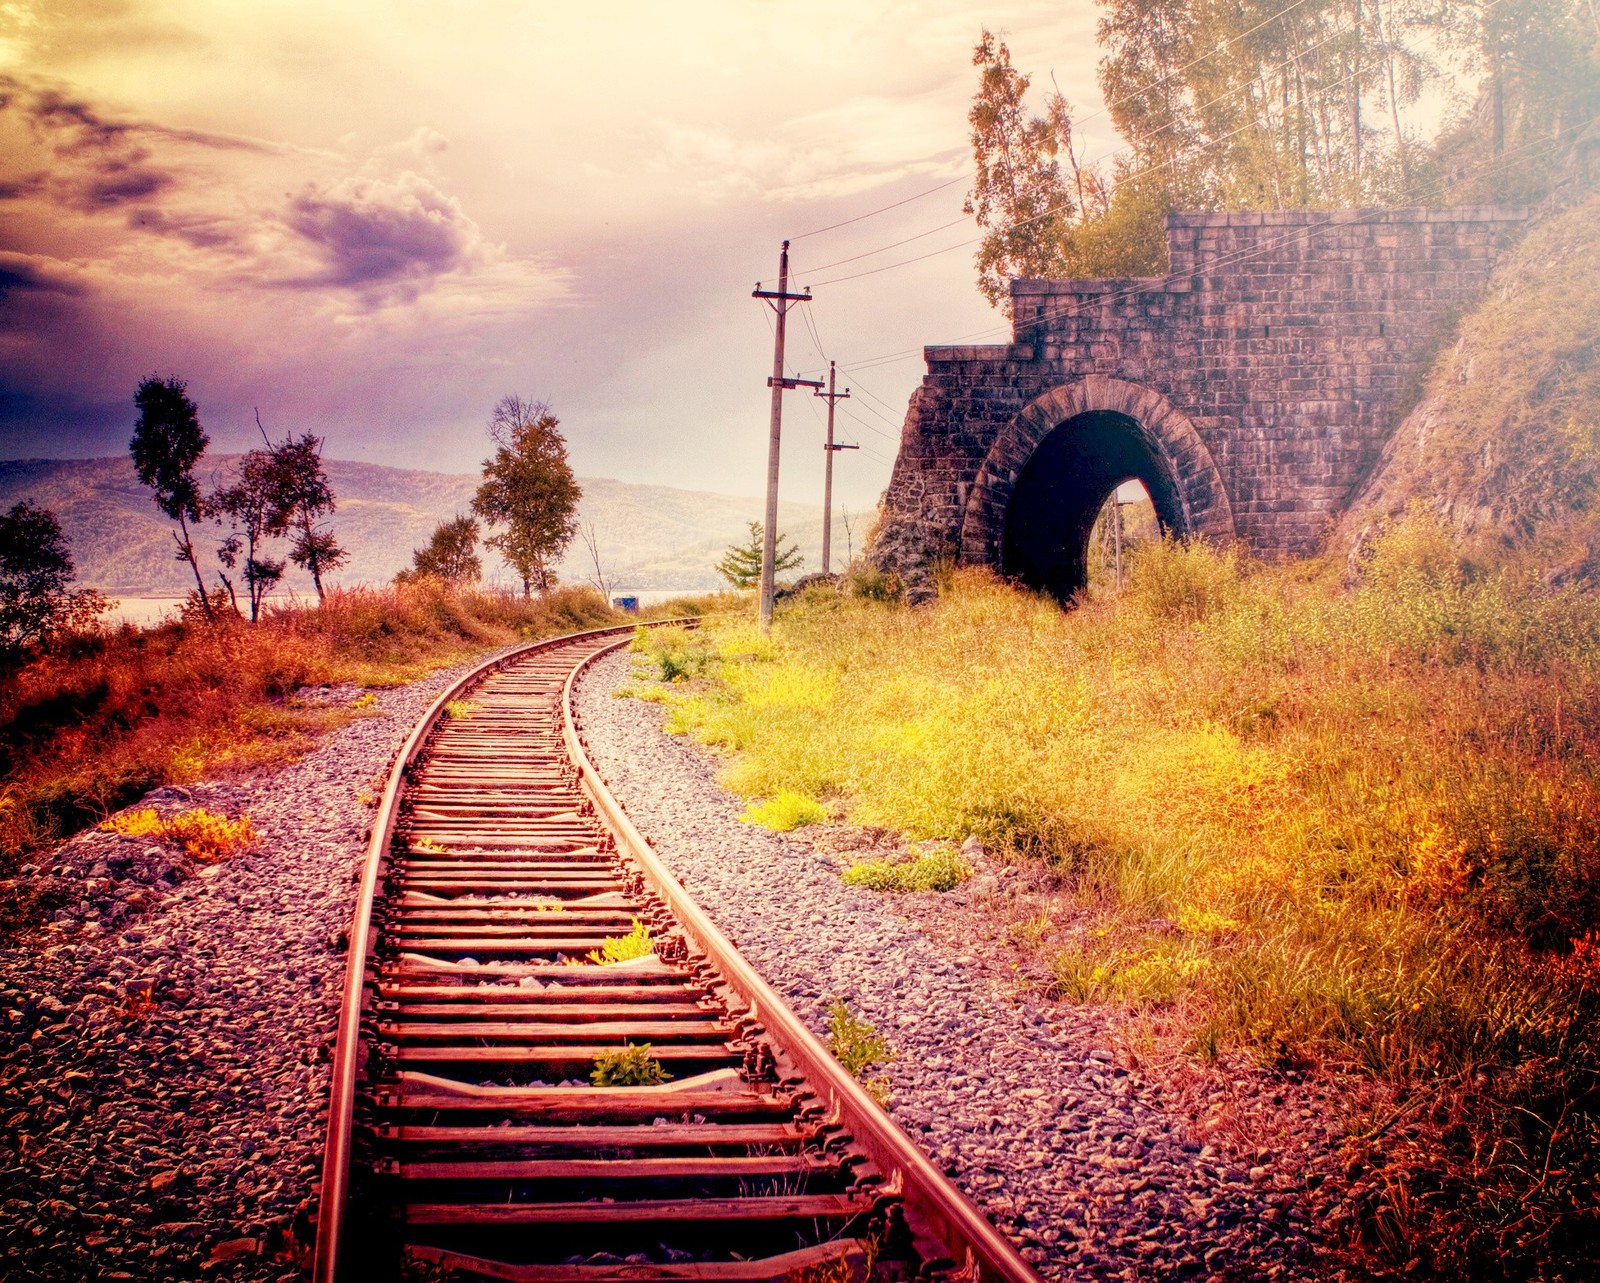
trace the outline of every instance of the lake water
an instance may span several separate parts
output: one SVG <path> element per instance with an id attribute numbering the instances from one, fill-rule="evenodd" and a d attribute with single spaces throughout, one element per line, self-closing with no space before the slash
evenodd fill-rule
<path id="1" fill-rule="evenodd" d="M 186 598 L 179 596 L 129 596 L 111 598 L 113 608 L 103 619 L 113 624 L 127 622 L 142 628 L 149 628 L 159 623 L 163 618 L 176 613 Z M 617 588 L 612 590 L 612 597 L 631 596 L 638 598 L 641 606 L 649 606 L 675 597 L 691 594 L 683 590 L 638 589 Z M 281 596 L 275 594 L 267 600 L 274 606 L 311 604 L 315 598 Z"/>

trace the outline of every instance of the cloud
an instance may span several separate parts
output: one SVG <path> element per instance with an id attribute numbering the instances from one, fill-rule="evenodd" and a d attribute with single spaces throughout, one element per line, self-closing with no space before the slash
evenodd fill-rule
<path id="1" fill-rule="evenodd" d="M 20 199 L 46 188 L 52 201 L 59 207 L 88 214 L 148 204 L 173 190 L 180 182 L 180 171 L 174 164 L 155 160 L 154 148 L 181 144 L 225 151 L 267 151 L 270 146 L 252 140 L 195 130 L 175 129 L 144 121 L 112 118 L 86 101 L 53 86 L 0 75 L 0 113 L 13 114 L 26 131 L 27 139 L 48 158 L 48 176 L 37 173 L 0 177 L 0 199 Z"/>
<path id="2" fill-rule="evenodd" d="M 730 129 L 712 129 L 665 119 L 654 124 L 651 172 L 684 182 L 707 202 L 754 199 L 767 203 L 784 204 L 861 194 L 913 175 L 941 177 L 958 173 L 967 163 L 964 148 L 951 146 L 936 96 L 924 94 L 892 99 L 877 95 L 861 95 L 787 121 L 758 138 Z"/>
<path id="3" fill-rule="evenodd" d="M 30 255 L 0 250 L 0 298 L 13 291 L 61 294 L 75 296 L 84 293 L 83 285 L 69 266 L 56 260 Z"/>
<path id="4" fill-rule="evenodd" d="M 286 224 L 318 250 L 324 265 L 318 273 L 284 282 L 298 288 L 340 287 L 355 290 L 371 304 L 412 300 L 442 275 L 471 268 L 482 256 L 482 236 L 476 224 L 464 213 L 458 201 L 420 175 L 408 170 L 393 178 L 348 178 L 326 189 L 310 186 L 291 199 Z"/>

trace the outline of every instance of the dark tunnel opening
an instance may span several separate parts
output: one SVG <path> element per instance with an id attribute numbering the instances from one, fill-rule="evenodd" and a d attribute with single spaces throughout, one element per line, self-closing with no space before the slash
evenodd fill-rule
<path id="1" fill-rule="evenodd" d="M 1016 480 L 1006 514 L 1001 547 L 1001 572 L 1066 602 L 1087 584 L 1089 539 L 1098 512 L 1119 483 L 1137 478 L 1148 492 L 1163 533 L 1187 534 L 1174 479 L 1133 418 L 1112 411 L 1093 411 L 1066 420 L 1044 437 Z"/>

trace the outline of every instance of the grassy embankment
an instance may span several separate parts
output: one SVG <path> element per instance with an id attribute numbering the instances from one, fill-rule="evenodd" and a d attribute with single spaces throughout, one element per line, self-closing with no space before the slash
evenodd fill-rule
<path id="1" fill-rule="evenodd" d="M 993 853 L 1046 863 L 1077 910 L 1068 931 L 1034 930 L 1051 952 L 1055 994 L 1064 999 L 1162 1005 L 1187 1020 L 1195 1053 L 1241 1044 L 1270 1064 L 1336 1061 L 1427 1089 L 1412 1175 L 1396 1181 L 1385 1215 L 1403 1253 L 1432 1238 L 1440 1264 L 1564 1258 L 1594 1232 L 1600 1039 L 1600 623 L 1593 599 L 1508 572 L 1474 576 L 1438 520 L 1419 514 L 1378 541 L 1354 592 L 1309 568 L 1252 567 L 1233 554 L 1161 544 L 1135 557 L 1125 591 L 1099 595 L 1071 613 L 972 573 L 959 574 L 925 610 L 814 593 L 782 614 L 770 641 L 755 637 L 744 618 L 714 617 L 702 631 L 643 638 L 681 679 L 664 692 L 674 727 L 731 752 L 723 779 L 753 799 L 792 793 L 841 808 L 851 821 L 956 844 L 975 833 Z M 1473 1232 L 1439 1232 L 1453 1206 Z"/>
<path id="2" fill-rule="evenodd" d="M 258 626 L 231 619 L 214 626 L 192 619 L 145 630 L 122 628 L 72 637 L 20 667 L 0 674 L 0 877 L 15 868 L 23 853 L 92 823 L 153 787 L 283 761 L 308 749 L 320 733 L 364 713 L 373 700 L 358 695 L 340 708 L 303 700 L 295 693 L 304 687 L 347 682 L 375 689 L 399 685 L 506 643 L 629 620 L 592 590 L 568 587 L 529 601 L 508 594 L 417 585 L 332 592 L 321 609 L 272 609 Z"/>
<path id="3" fill-rule="evenodd" d="M 1135 555 L 1124 592 L 1095 591 L 1072 613 L 965 573 L 927 610 L 816 595 L 788 609 L 770 642 L 725 619 L 696 637 L 653 638 L 664 671 L 702 675 L 664 690 L 676 726 L 731 752 L 725 780 L 787 818 L 825 802 L 855 821 L 956 844 L 976 833 L 990 850 L 1048 865 L 1075 911 L 1063 923 L 1021 922 L 1017 935 L 1048 951 L 1054 991 L 1064 999 L 1158 1006 L 1199 1056 L 1242 1045 L 1268 1064 L 1339 1063 L 1401 1085 L 1401 1110 L 1363 1125 L 1378 1171 L 1360 1223 L 1374 1256 L 1449 1278 L 1589 1278 L 1600 1208 L 1600 603 L 1600 195 L 1545 221 L 1510 255 L 1427 379 L 1422 396 L 1318 563 L 1262 568 L 1229 553 L 1160 545 Z M 900 873 L 873 867 L 862 881 L 900 881 Z"/>

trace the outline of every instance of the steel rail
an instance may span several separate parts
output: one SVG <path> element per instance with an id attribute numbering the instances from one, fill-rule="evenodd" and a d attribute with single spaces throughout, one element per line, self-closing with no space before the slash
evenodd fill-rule
<path id="1" fill-rule="evenodd" d="M 987 1283 L 1039 1283 L 1038 1277 L 1015 1248 L 931 1162 L 760 976 L 688 894 L 623 809 L 592 762 L 574 719 L 572 691 L 585 668 L 618 648 L 613 645 L 588 658 L 569 675 L 563 700 L 563 727 L 569 753 L 579 767 L 581 783 L 605 821 L 643 871 L 648 882 L 706 958 L 771 1035 L 809 1089 L 817 1094 L 886 1175 L 897 1174 L 911 1230 L 943 1244 L 959 1278 Z"/>
<path id="2" fill-rule="evenodd" d="M 382 872 L 389 862 L 405 777 L 450 702 L 491 673 L 529 655 L 583 638 L 619 632 L 633 633 L 638 625 L 631 624 L 532 641 L 485 661 L 451 684 L 436 700 L 408 736 L 392 765 L 374 818 L 347 945 L 348 962 L 332 1071 L 330 1098 L 312 1275 L 314 1283 L 335 1283 L 349 1192 L 351 1145 L 362 1018 L 368 1002 L 366 978 L 373 947 L 372 912 Z M 651 621 L 653 626 L 691 622 L 680 620 Z"/>
<path id="3" fill-rule="evenodd" d="M 841 1067 L 689 897 L 624 811 L 589 757 L 573 707 L 574 685 L 591 663 L 627 644 L 636 624 L 535 641 L 484 662 L 449 686 L 409 734 L 391 769 L 374 820 L 354 916 L 333 1071 L 313 1283 L 372 1277 L 379 1256 L 398 1246 L 384 1225 L 418 1226 L 399 1240 L 413 1259 L 479 1276 L 538 1283 L 694 1278 L 741 1283 L 816 1273 L 861 1275 L 880 1244 L 896 1278 L 920 1261 L 920 1277 L 976 1283 L 1039 1283 L 1032 1269 Z M 636 1037 L 650 1037 L 681 1082 L 670 1088 L 549 1086 L 543 1079 L 576 1075 Z M 562 964 L 624 928 L 623 918 L 655 929 L 655 953 L 632 968 L 567 970 Z M 653 1224 L 689 1236 L 655 1257 L 606 1255 Z M 748 1236 L 738 1253 L 687 1258 L 680 1247 L 706 1241 L 707 1226 Z M 447 705 L 481 685 L 482 700 L 464 720 L 446 720 Z M 549 1233 L 582 1252 L 554 1265 Z M 474 1080 L 497 1065 L 510 1067 L 512 1086 Z M 351 1222 L 352 1192 L 361 1197 L 361 1221 Z"/>

